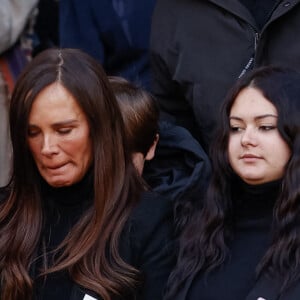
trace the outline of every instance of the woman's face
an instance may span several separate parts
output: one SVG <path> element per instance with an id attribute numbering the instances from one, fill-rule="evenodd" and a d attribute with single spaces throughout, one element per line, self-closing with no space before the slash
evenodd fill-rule
<path id="1" fill-rule="evenodd" d="M 242 90 L 238 95 L 231 109 L 229 118 L 231 130 L 229 137 L 228 149 L 229 161 L 231 166 L 238 176 L 244 181 L 249 184 L 259 184 L 279 179 L 283 176 L 284 171 L 291 154 L 291 152 L 287 144 L 280 135 L 277 126 L 277 120 L 278 116 L 276 107 L 265 98 L 259 90 L 250 87 Z"/>
<path id="2" fill-rule="evenodd" d="M 41 175 L 49 185 L 56 187 L 69 186 L 81 180 L 86 173 L 91 164 L 92 158 L 92 149 L 88 122 L 84 113 L 73 97 L 60 83 L 55 83 L 50 85 L 40 92 L 33 103 L 29 117 L 28 144 L 38 169 Z"/>

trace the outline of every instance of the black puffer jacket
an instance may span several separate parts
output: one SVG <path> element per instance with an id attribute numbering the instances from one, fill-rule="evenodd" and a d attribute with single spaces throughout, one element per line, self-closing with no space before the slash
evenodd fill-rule
<path id="1" fill-rule="evenodd" d="M 289 66 L 300 70 L 300 0 L 279 1 L 275 9 L 270 12 L 270 17 L 264 27 L 260 30 L 250 12 L 237 0 L 158 0 L 153 17 L 151 40 L 151 49 L 152 65 L 154 73 L 153 93 L 158 97 L 162 110 L 172 116 L 177 124 L 187 127 L 206 149 L 210 143 L 221 103 L 227 91 L 238 77 L 249 68 L 272 64 Z"/>

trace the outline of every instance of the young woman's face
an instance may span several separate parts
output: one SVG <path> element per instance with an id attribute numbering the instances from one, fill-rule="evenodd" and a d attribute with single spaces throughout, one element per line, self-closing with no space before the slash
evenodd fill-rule
<path id="1" fill-rule="evenodd" d="M 259 184 L 279 179 L 283 176 L 285 167 L 290 157 L 291 152 L 287 144 L 280 135 L 277 126 L 277 120 L 278 116 L 276 107 L 265 98 L 260 91 L 254 88 L 245 88 L 238 95 L 231 109 L 229 118 L 231 130 L 229 138 L 228 149 L 229 161 L 232 168 L 241 179 L 247 183 L 252 184 Z"/>
<path id="2" fill-rule="evenodd" d="M 28 144 L 38 169 L 41 175 L 49 185 L 56 187 L 69 186 L 81 180 L 86 173 L 91 164 L 92 158 L 92 149 L 88 122 L 85 115 L 73 97 L 63 86 L 58 83 L 54 83 L 42 90 L 38 95 L 33 103 L 29 117 Z"/>

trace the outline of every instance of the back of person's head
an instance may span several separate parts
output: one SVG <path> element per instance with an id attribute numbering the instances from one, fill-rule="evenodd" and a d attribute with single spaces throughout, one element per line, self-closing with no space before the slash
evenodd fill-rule
<path id="1" fill-rule="evenodd" d="M 159 123 L 158 125 L 159 117 L 159 107 L 152 95 L 144 89 L 135 85 L 123 78 L 119 77 L 109 77 L 110 83 L 112 87 L 121 110 L 124 122 L 128 145 L 131 153 L 136 154 L 140 153 L 144 159 L 148 160 L 152 159 L 155 153 L 155 148 L 158 141 Z"/>

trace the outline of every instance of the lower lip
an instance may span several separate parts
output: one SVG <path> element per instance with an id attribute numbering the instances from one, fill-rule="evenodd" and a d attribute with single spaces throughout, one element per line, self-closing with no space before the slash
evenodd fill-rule
<path id="1" fill-rule="evenodd" d="M 56 168 L 46 168 L 49 172 L 54 173 L 63 171 L 67 165 L 68 164 L 65 164 L 61 166 Z"/>
<path id="2" fill-rule="evenodd" d="M 243 161 L 247 163 L 251 163 L 256 162 L 261 159 L 257 157 L 243 157 L 242 160 Z"/>

